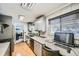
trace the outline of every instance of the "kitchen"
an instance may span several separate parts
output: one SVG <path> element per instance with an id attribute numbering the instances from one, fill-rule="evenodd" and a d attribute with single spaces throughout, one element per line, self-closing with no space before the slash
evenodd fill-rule
<path id="1" fill-rule="evenodd" d="M 69 27 L 69 26 L 73 25 L 73 26 L 71 26 L 76 28 L 76 26 L 74 25 L 72 24 L 74 24 L 79 25 L 77 18 L 78 19 L 79 19 L 78 16 L 79 10 L 79 6 L 78 8 L 79 4 L 77 3 L 3 3 L 1 4 L 0 5 L 1 12 L 0 19 L 1 17 L 0 22 L 0 30 L 1 28 L 0 33 L 0 48 L 1 46 L 0 50 L 4 50 L 2 51 L 4 52 L 0 51 L 0 55 L 5 56 L 5 55 L 9 55 L 12 56 L 13 49 L 14 51 L 15 49 L 15 45 L 16 45 L 22 42 L 26 44 L 35 55 L 36 56 L 79 56 L 79 49 L 78 47 L 74 47 L 76 48 L 69 46 L 71 47 L 67 46 L 63 47 L 55 45 L 55 44 L 59 42 L 54 42 L 54 33 L 57 31 L 64 30 L 62 31 L 67 30 L 74 30 L 73 28 Z M 16 38 L 16 25 L 20 26 L 18 25 L 20 24 L 22 25 L 20 25 L 22 29 L 23 29 L 22 34 L 19 38 L 24 39 L 22 40 L 18 39 L 21 42 L 17 43 L 15 42 L 17 41 Z M 78 43 L 79 43 L 78 38 L 78 30 L 76 30 L 77 34 L 74 35 L 77 35 L 77 37 L 75 36 Z M 64 19 L 66 20 L 66 21 L 66 22 L 62 20 L 63 19 Z M 2 49 L 6 48 L 5 49 L 5 50 Z M 68 20 L 67 20 L 66 19 L 70 19 Z M 72 20 L 75 19 L 77 20 Z M 6 28 L 4 27 L 7 26 Z M 19 50 L 21 49 L 16 49 Z M 6 49 L 6 53 L 5 51 Z M 4 40 L 1 40 L 2 39 Z"/>

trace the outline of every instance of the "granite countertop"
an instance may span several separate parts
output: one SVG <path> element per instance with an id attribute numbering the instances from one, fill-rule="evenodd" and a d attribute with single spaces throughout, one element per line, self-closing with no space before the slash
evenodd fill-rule
<path id="1" fill-rule="evenodd" d="M 4 43 L 0 43 L 0 56 L 4 56 L 9 46 L 10 42 L 6 42 Z"/>
<path id="2" fill-rule="evenodd" d="M 37 36 L 33 36 L 35 37 L 30 37 L 33 39 L 37 41 L 42 44 L 44 44 L 48 47 L 55 51 L 55 50 L 59 50 L 60 53 L 65 56 L 79 56 L 79 48 L 70 48 L 72 49 L 71 52 L 72 53 L 68 53 L 66 49 L 59 47 L 53 44 L 56 43 L 52 41 L 51 43 L 49 39 L 53 39 L 52 38 L 48 36 L 49 37 L 43 38 Z M 27 34 L 27 36 L 28 36 L 28 35 Z"/>
<path id="3" fill-rule="evenodd" d="M 43 38 L 36 36 L 32 37 L 31 38 L 37 41 L 42 44 L 46 44 L 45 43 L 46 38 Z"/>

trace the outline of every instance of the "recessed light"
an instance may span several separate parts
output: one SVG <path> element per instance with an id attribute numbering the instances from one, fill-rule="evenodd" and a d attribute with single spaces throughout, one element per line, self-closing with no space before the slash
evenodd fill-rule
<path id="1" fill-rule="evenodd" d="M 20 21 L 22 21 L 26 18 L 25 17 L 24 15 L 19 15 L 19 17 L 18 17 Z"/>

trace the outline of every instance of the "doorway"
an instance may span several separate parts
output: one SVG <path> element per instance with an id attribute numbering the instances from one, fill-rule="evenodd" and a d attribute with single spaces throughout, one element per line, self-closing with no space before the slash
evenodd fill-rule
<path id="1" fill-rule="evenodd" d="M 23 41 L 24 37 L 24 31 L 22 27 L 23 26 L 16 26 L 16 43 Z"/>

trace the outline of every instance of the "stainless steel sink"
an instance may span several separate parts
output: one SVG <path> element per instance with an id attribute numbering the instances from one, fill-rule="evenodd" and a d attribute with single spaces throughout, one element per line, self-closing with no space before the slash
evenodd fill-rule
<path id="1" fill-rule="evenodd" d="M 47 37 L 41 36 L 38 37 L 45 38 Z"/>
<path id="2" fill-rule="evenodd" d="M 43 56 L 59 56 L 60 54 L 58 50 L 56 51 L 57 50 L 53 50 L 45 45 L 43 45 Z"/>
<path id="3" fill-rule="evenodd" d="M 48 51 L 52 51 L 53 50 L 45 45 L 43 45 L 43 48 Z"/>

